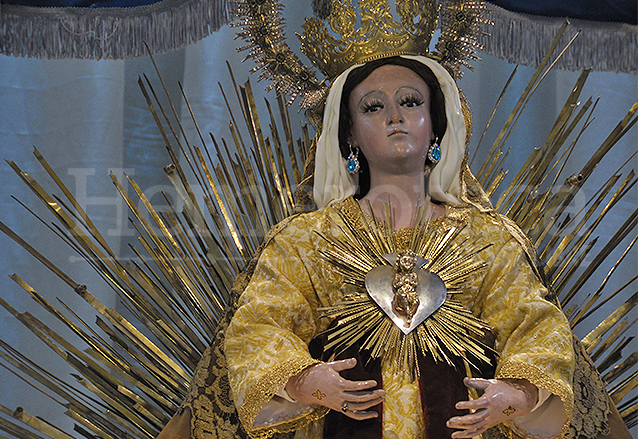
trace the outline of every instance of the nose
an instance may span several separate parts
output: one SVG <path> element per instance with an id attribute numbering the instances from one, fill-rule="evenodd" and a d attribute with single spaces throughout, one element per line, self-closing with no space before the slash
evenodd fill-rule
<path id="1" fill-rule="evenodd" d="M 392 105 L 387 106 L 388 110 L 388 125 L 403 123 L 404 121 L 401 110 L 401 106 L 397 103 L 393 103 Z"/>

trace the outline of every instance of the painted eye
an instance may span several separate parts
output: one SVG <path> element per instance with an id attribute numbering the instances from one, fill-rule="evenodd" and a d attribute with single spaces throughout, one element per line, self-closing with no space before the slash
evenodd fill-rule
<path id="1" fill-rule="evenodd" d="M 424 103 L 423 99 L 415 95 L 407 95 L 400 100 L 400 105 L 403 106 L 410 108 L 417 107 L 423 104 Z"/>
<path id="2" fill-rule="evenodd" d="M 378 101 L 372 101 L 365 103 L 365 104 L 363 108 L 364 113 L 376 112 L 377 111 L 384 108 L 384 106 L 382 102 Z"/>

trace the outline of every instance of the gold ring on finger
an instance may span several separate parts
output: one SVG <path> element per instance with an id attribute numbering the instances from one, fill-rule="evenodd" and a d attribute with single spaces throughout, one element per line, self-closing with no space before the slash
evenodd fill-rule
<path id="1" fill-rule="evenodd" d="M 348 412 L 348 402 L 346 401 L 344 401 L 341 406 L 341 411 L 344 413 Z"/>

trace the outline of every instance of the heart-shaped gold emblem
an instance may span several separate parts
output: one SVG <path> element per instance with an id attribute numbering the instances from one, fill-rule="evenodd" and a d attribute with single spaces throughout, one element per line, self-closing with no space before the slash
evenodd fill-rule
<path id="1" fill-rule="evenodd" d="M 419 256 L 413 255 L 414 263 L 410 272 L 403 272 L 405 278 L 410 276 L 414 299 L 410 303 L 413 307 L 400 305 L 397 299 L 399 295 L 401 282 L 397 282 L 397 273 L 401 271 L 399 264 L 400 254 L 394 253 L 383 256 L 391 265 L 382 265 L 371 270 L 366 274 L 365 283 L 369 295 L 404 334 L 408 334 L 417 327 L 443 305 L 447 296 L 447 290 L 444 283 L 438 275 L 422 268 L 427 261 Z M 413 308 L 406 312 L 405 307 Z"/>

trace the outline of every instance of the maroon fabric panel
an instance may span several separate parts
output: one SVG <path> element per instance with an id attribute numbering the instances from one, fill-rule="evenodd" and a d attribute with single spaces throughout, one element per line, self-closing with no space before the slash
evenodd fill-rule
<path id="1" fill-rule="evenodd" d="M 450 366 L 445 362 L 435 362 L 430 355 L 424 357 L 420 355 L 418 359 L 420 372 L 420 389 L 426 439 L 448 439 L 455 430 L 446 427 L 447 420 L 454 416 L 468 414 L 467 410 L 458 410 L 454 407 L 457 402 L 467 400 L 468 395 L 467 389 L 463 383 L 463 379 L 466 375 L 464 363 L 461 359 L 455 359 L 455 368 Z M 381 439 L 383 430 L 382 419 L 382 403 L 371 409 L 380 414 L 377 418 L 363 421 L 354 420 L 337 411 L 330 411 L 324 421 L 324 439 Z M 369 361 L 369 353 L 360 350 L 357 344 L 338 355 L 335 359 L 357 358 L 357 364 L 355 368 L 341 372 L 343 378 L 354 381 L 375 380 L 380 385 L 376 388 L 382 388 L 381 361 Z M 310 349 L 314 357 L 328 361 L 332 353 L 323 351 L 323 346 L 326 341 L 324 337 L 318 337 L 311 342 Z"/>
<path id="2" fill-rule="evenodd" d="M 419 356 L 421 402 L 423 410 L 426 439 L 448 439 L 455 430 L 448 428 L 445 423 L 452 417 L 467 414 L 468 410 L 456 410 L 455 405 L 458 401 L 468 400 L 468 395 L 467 389 L 462 380 L 466 375 L 465 367 L 461 359 L 455 359 L 456 368 L 450 367 L 445 361 L 435 362 L 429 354 L 425 357 Z"/>

